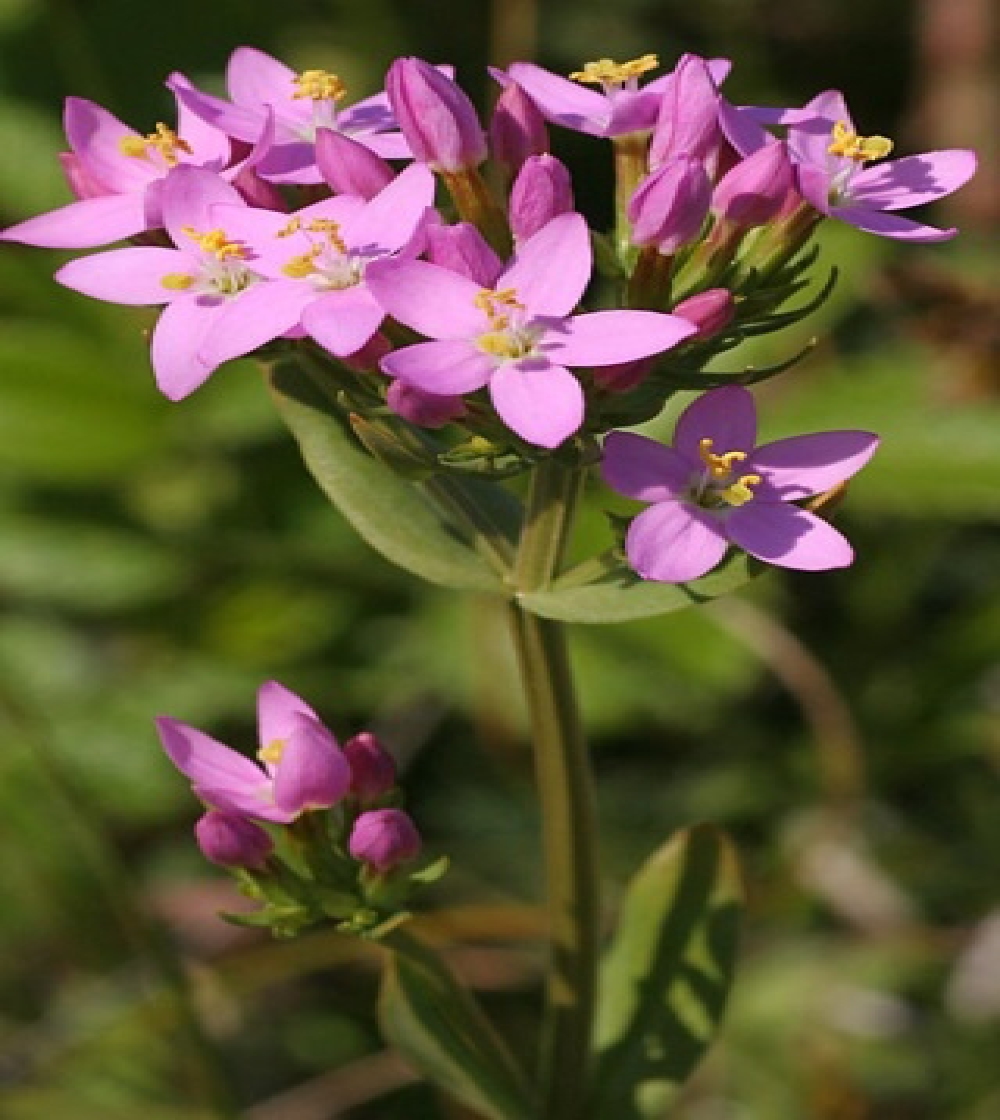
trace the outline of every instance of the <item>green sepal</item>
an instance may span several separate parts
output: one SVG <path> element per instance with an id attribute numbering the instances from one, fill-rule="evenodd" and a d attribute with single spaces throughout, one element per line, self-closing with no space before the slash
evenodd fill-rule
<path id="1" fill-rule="evenodd" d="M 450 860 L 448 856 L 442 855 L 431 863 L 417 871 L 410 874 L 408 878 L 412 883 L 416 883 L 426 886 L 438 881 L 448 872 L 450 865 Z"/>
<path id="2" fill-rule="evenodd" d="M 742 893 L 734 850 L 721 832 L 703 824 L 680 833 L 654 853 L 634 877 L 625 896 L 617 931 L 602 963 L 598 1017 L 595 1029 L 596 1070 L 590 1115 L 595 1120 L 659 1120 L 713 1040 L 721 1019 L 734 971 Z"/>
<path id="3" fill-rule="evenodd" d="M 619 565 L 592 582 L 581 585 L 574 583 L 572 570 L 565 575 L 565 587 L 558 582 L 544 590 L 521 594 L 519 600 L 522 606 L 539 616 L 566 622 L 599 624 L 623 622 L 652 617 L 702 603 L 732 592 L 747 583 L 763 566 L 734 549 L 713 571 L 697 580 L 681 584 L 665 583 L 642 580 L 629 568 Z"/>
<path id="4" fill-rule="evenodd" d="M 399 931 L 390 936 L 394 945 L 386 955 L 379 1004 L 379 1015 L 384 1037 L 432 1083 L 489 1120 L 529 1120 L 537 1114 L 529 1085 L 469 991 L 459 984 L 434 952 Z"/>
<path id="5" fill-rule="evenodd" d="M 500 583 L 487 564 L 441 520 L 419 490 L 365 451 L 351 434 L 345 418 L 308 373 L 289 360 L 267 367 L 268 379 L 279 412 L 298 443 L 306 465 L 326 495 L 368 544 L 394 563 L 433 583 L 462 590 L 501 591 Z"/>

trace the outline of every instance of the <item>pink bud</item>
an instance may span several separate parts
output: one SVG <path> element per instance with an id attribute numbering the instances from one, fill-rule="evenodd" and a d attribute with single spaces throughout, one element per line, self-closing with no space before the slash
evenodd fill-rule
<path id="1" fill-rule="evenodd" d="M 509 203 L 509 214 L 511 229 L 518 240 L 527 239 L 558 215 L 574 210 L 574 200 L 570 175 L 566 167 L 556 158 L 546 154 L 531 157 L 525 161 L 512 186 Z"/>
<path id="2" fill-rule="evenodd" d="M 58 158 L 69 187 L 71 191 L 77 199 L 86 199 L 104 196 L 113 193 L 88 171 L 75 153 L 71 152 L 59 153 Z"/>
<path id="3" fill-rule="evenodd" d="M 350 791 L 351 777 L 350 766 L 331 733 L 316 720 L 301 714 L 293 716 L 291 729 L 285 737 L 279 760 L 273 766 L 273 796 L 275 805 L 283 811 L 296 814 L 308 810 L 329 808 L 342 800 Z"/>
<path id="4" fill-rule="evenodd" d="M 735 314 L 735 306 L 733 296 L 729 290 L 722 288 L 716 288 L 703 291 L 683 301 L 673 308 L 671 313 L 687 320 L 698 328 L 698 333 L 686 341 L 706 339 L 718 333 L 731 322 Z"/>
<path id="5" fill-rule="evenodd" d="M 399 809 L 382 809 L 364 812 L 356 820 L 349 839 L 349 852 L 354 859 L 372 866 L 378 871 L 384 873 L 401 864 L 415 859 L 421 849 L 421 838 L 410 816 Z"/>
<path id="6" fill-rule="evenodd" d="M 396 784 L 396 768 L 394 760 L 377 738 L 369 732 L 363 732 L 350 739 L 344 746 L 344 753 L 350 765 L 352 778 L 351 790 L 363 803 L 372 801 L 389 792 Z"/>
<path id="7" fill-rule="evenodd" d="M 655 358 L 643 358 L 613 365 L 594 368 L 592 374 L 595 385 L 608 392 L 617 394 L 628 392 L 642 382 L 657 362 Z"/>
<path id="8" fill-rule="evenodd" d="M 392 411 L 412 424 L 420 427 L 439 428 L 465 415 L 466 409 L 462 398 L 458 396 L 432 394 L 396 379 L 392 382 L 387 390 L 386 403 Z"/>
<path id="9" fill-rule="evenodd" d="M 383 159 L 364 145 L 337 131 L 321 127 L 316 133 L 315 149 L 317 166 L 326 182 L 335 192 L 357 196 L 370 200 L 394 179 L 392 167 Z"/>
<path id="10" fill-rule="evenodd" d="M 517 172 L 529 157 L 549 152 L 549 140 L 544 118 L 535 104 L 517 83 L 511 82 L 502 92 L 496 104 L 489 126 L 490 149 L 494 159 L 513 173 Z"/>
<path id="11" fill-rule="evenodd" d="M 749 228 L 766 224 L 774 219 L 786 204 L 788 194 L 794 185 L 794 174 L 785 144 L 779 140 L 766 145 L 730 169 L 718 183 L 713 194 L 711 209 L 721 219 L 738 228 Z"/>
<path id="12" fill-rule="evenodd" d="M 386 79 L 386 91 L 397 122 L 416 159 L 436 170 L 454 173 L 478 167 L 486 158 L 487 152 L 485 135 L 471 101 L 455 82 L 424 60 L 408 57 L 398 59 L 390 66 Z"/>
<path id="13" fill-rule="evenodd" d="M 286 212 L 288 208 L 280 192 L 270 183 L 264 180 L 250 167 L 243 167 L 233 179 L 233 185 L 248 204 L 253 207 L 281 212 Z"/>
<path id="14" fill-rule="evenodd" d="M 273 842 L 269 834 L 262 828 L 248 819 L 233 813 L 212 809 L 205 813 L 195 824 L 195 836 L 201 852 L 210 862 L 227 867 L 240 867 L 258 870 L 264 866 L 273 849 Z"/>
<path id="15" fill-rule="evenodd" d="M 350 369 L 359 372 L 373 372 L 378 370 L 381 359 L 392 350 L 392 345 L 385 335 L 377 332 L 361 349 L 350 355 L 340 357 L 339 361 Z"/>
<path id="16" fill-rule="evenodd" d="M 492 288 L 503 269 L 503 262 L 471 223 L 461 222 L 453 225 L 433 224 L 427 226 L 428 259 L 433 263 L 471 279 L 483 288 Z"/>
<path id="17" fill-rule="evenodd" d="M 681 155 L 696 158 L 714 168 L 720 150 L 725 142 L 719 123 L 720 97 L 706 60 L 696 55 L 686 54 L 679 61 L 671 77 L 669 88 L 663 98 L 651 140 L 649 154 L 649 166 L 654 169 Z"/>
<path id="18" fill-rule="evenodd" d="M 670 256 L 698 234 L 707 215 L 712 195 L 711 183 L 700 160 L 684 156 L 679 156 L 643 180 L 633 195 L 628 208 L 629 218 L 633 225 L 632 240 L 638 246 L 654 245 L 661 254 Z"/>

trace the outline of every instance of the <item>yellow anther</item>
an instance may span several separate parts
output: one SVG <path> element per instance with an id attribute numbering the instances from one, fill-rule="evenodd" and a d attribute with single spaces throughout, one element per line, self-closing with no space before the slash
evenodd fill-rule
<path id="1" fill-rule="evenodd" d="M 510 316 L 504 313 L 504 309 L 524 311 L 524 305 L 518 301 L 516 290 L 511 288 L 496 291 L 489 289 L 483 289 L 476 296 L 474 302 L 475 307 L 486 315 L 495 332 L 505 330 L 510 324 Z"/>
<path id="2" fill-rule="evenodd" d="M 325 235 L 331 247 L 339 253 L 343 254 L 347 252 L 347 246 L 340 234 L 340 225 L 333 219 L 315 219 L 310 221 L 305 228 L 310 232 L 321 233 Z"/>
<path id="3" fill-rule="evenodd" d="M 148 146 L 146 138 L 136 135 L 125 135 L 120 138 L 118 142 L 118 148 L 121 153 L 129 157 L 136 158 L 142 158 L 146 156 Z"/>
<path id="4" fill-rule="evenodd" d="M 225 261 L 232 258 L 241 259 L 247 257 L 247 250 L 240 242 L 230 240 L 222 229 L 214 229 L 201 234 L 193 226 L 184 226 L 181 231 L 192 240 L 205 252 L 214 256 L 220 261 Z"/>
<path id="5" fill-rule="evenodd" d="M 712 451 L 714 441 L 710 438 L 704 438 L 699 441 L 699 454 L 713 478 L 717 480 L 725 479 L 731 473 L 733 464 L 747 459 L 747 453 L 739 450 L 730 451 L 720 455 Z"/>
<path id="6" fill-rule="evenodd" d="M 181 273 L 170 273 L 164 275 L 161 279 L 161 286 L 168 290 L 177 291 L 181 291 L 189 289 L 195 281 L 195 277 L 189 274 Z"/>
<path id="7" fill-rule="evenodd" d="M 261 761 L 275 765 L 280 763 L 287 745 L 286 741 L 278 739 L 265 745 L 257 752 L 257 756 Z"/>
<path id="8" fill-rule="evenodd" d="M 297 279 L 306 277 L 318 271 L 315 260 L 323 250 L 323 245 L 314 245 L 307 252 L 293 257 L 282 267 L 282 271 L 286 276 Z"/>
<path id="9" fill-rule="evenodd" d="M 179 161 L 178 152 L 193 154 L 190 145 L 165 123 L 158 121 L 155 131 L 144 137 L 127 135 L 120 138 L 118 144 L 119 151 L 132 158 L 146 158 L 151 147 L 159 153 L 168 166 L 175 166 Z"/>
<path id="10" fill-rule="evenodd" d="M 301 230 L 302 226 L 300 217 L 292 217 L 284 227 L 277 232 L 276 236 L 282 238 L 288 237 Z"/>
<path id="11" fill-rule="evenodd" d="M 754 496 L 750 487 L 759 485 L 762 480 L 760 475 L 754 474 L 747 474 L 740 477 L 727 488 L 718 492 L 718 496 L 730 506 L 738 507 L 750 501 Z"/>
<path id="12" fill-rule="evenodd" d="M 309 69 L 300 73 L 295 79 L 296 91 L 292 96 L 297 99 L 311 99 L 316 101 L 331 100 L 339 100 L 346 94 L 346 88 L 341 79 L 333 73 L 320 69 Z"/>
<path id="13" fill-rule="evenodd" d="M 888 156 L 893 149 L 893 142 L 887 137 L 876 135 L 864 137 L 853 131 L 845 121 L 836 121 L 832 131 L 832 139 L 827 151 L 831 154 L 847 158 L 859 162 L 866 162 L 882 159 Z"/>
<path id="14" fill-rule="evenodd" d="M 598 84 L 622 84 L 658 67 L 660 63 L 656 54 L 647 54 L 638 58 L 618 64 L 611 59 L 605 58 L 586 63 L 582 70 L 569 74 L 570 79 L 581 83 Z"/>

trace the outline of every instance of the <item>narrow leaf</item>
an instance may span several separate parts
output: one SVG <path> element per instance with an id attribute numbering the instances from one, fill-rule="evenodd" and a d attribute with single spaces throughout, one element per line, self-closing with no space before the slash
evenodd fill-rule
<path id="1" fill-rule="evenodd" d="M 735 855 L 724 835 L 707 826 L 699 826 L 675 836 L 648 860 L 633 880 L 626 895 L 617 932 L 602 965 L 599 1009 L 595 1040 L 598 1062 L 592 1115 L 597 1120 L 661 1120 L 679 1088 L 706 1051 L 718 1028 L 733 974 L 741 893 Z"/>

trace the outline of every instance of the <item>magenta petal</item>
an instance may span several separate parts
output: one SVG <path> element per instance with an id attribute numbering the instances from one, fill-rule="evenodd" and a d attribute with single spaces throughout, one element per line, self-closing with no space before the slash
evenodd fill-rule
<path id="1" fill-rule="evenodd" d="M 166 303 L 178 294 L 164 287 L 162 277 L 172 274 L 196 275 L 199 267 L 193 257 L 178 250 L 154 247 L 136 247 L 120 249 L 94 254 L 68 262 L 54 275 L 57 282 L 93 298 L 129 305 L 152 305 Z"/>
<path id="2" fill-rule="evenodd" d="M 186 110 L 210 126 L 229 136 L 251 144 L 255 143 L 260 135 L 265 123 L 264 111 L 260 109 L 249 109 L 234 105 L 230 102 L 203 92 L 182 82 L 177 82 L 172 75 L 166 83 Z"/>
<path id="3" fill-rule="evenodd" d="M 873 433 L 855 430 L 843 430 L 816 433 L 792 437 L 763 445 L 754 451 L 747 463 L 747 469 L 762 474 L 772 490 L 783 500 L 791 501 L 821 493 L 852 476 L 868 462 L 876 450 L 879 440 Z"/>
<path id="4" fill-rule="evenodd" d="M 520 302 L 526 307 L 528 315 L 565 316 L 576 307 L 590 279 L 592 263 L 589 231 L 582 215 L 572 212 L 558 215 L 518 247 L 512 263 L 502 274 L 496 284 L 497 289 L 514 288 Z"/>
<path id="5" fill-rule="evenodd" d="M 854 166 L 842 157 L 832 156 L 829 152 L 834 124 L 839 121 L 845 123 L 853 131 L 854 125 L 842 93 L 836 90 L 829 90 L 819 94 L 803 107 L 801 119 L 790 125 L 787 136 L 788 147 L 794 159 L 830 170 L 843 166 Z"/>
<path id="6" fill-rule="evenodd" d="M 381 367 L 389 376 L 396 377 L 424 391 L 440 395 L 459 395 L 482 388 L 488 381 L 495 367 L 495 361 L 465 338 L 420 343 L 391 352 L 382 359 Z"/>
<path id="7" fill-rule="evenodd" d="M 65 102 L 64 125 L 68 142 L 88 173 L 112 191 L 126 193 L 137 191 L 160 173 L 148 160 L 125 156 L 118 145 L 124 137 L 137 137 L 137 133 L 104 108 L 89 100 L 70 96 Z"/>
<path id="8" fill-rule="evenodd" d="M 200 352 L 210 331 L 227 305 L 223 300 L 195 294 L 182 296 L 166 306 L 154 329 L 151 340 L 151 360 L 158 387 L 169 399 L 176 401 L 186 397 L 203 383 L 215 368 L 200 357 Z"/>
<path id="9" fill-rule="evenodd" d="M 348 245 L 353 249 L 363 251 L 392 251 L 400 249 L 410 241 L 426 211 L 433 203 L 435 187 L 434 175 L 425 165 L 413 164 L 401 173 L 369 202 L 354 221 L 346 222 L 341 232 Z"/>
<path id="10" fill-rule="evenodd" d="M 674 448 L 694 464 L 702 462 L 699 450 L 700 441 L 707 438 L 712 440 L 712 452 L 720 455 L 730 451 L 752 452 L 756 438 L 756 411 L 753 397 L 749 391 L 739 386 L 727 386 L 707 392 L 698 398 L 682 412 L 677 422 L 673 443 Z"/>
<path id="11" fill-rule="evenodd" d="M 292 98 L 296 91 L 294 71 L 274 57 L 254 48 L 245 46 L 234 49 L 230 57 L 226 70 L 227 87 L 232 100 L 239 105 L 263 109 L 270 104 L 282 110 L 299 109 Z M 308 116 L 308 109 L 304 104 L 297 115 Z"/>
<path id="12" fill-rule="evenodd" d="M 617 492 L 631 498 L 646 502 L 661 502 L 678 498 L 690 484 L 693 474 L 692 465 L 672 448 L 634 433 L 615 431 L 609 433 L 604 442 L 601 472 L 605 482 Z"/>
<path id="13" fill-rule="evenodd" d="M 449 270 L 423 261 L 386 259 L 373 262 L 366 271 L 366 283 L 377 301 L 392 317 L 431 339 L 459 339 L 477 335 L 486 329 L 486 317 L 476 303 L 483 289 L 472 281 Z"/>
<path id="14" fill-rule="evenodd" d="M 895 210 L 925 204 L 956 191 L 970 179 L 976 170 L 977 162 L 976 154 L 970 150 L 958 149 L 931 152 L 888 162 L 866 168 L 851 178 L 850 193 L 852 201 L 877 210 Z"/>
<path id="15" fill-rule="evenodd" d="M 605 366 L 633 360 L 662 352 L 697 333 L 697 328 L 689 321 L 679 316 L 647 311 L 599 311 L 572 317 L 555 326 L 545 334 L 540 344 L 547 357 L 554 362 L 570 366 Z"/>
<path id="16" fill-rule="evenodd" d="M 201 731 L 179 721 L 160 716 L 156 723 L 163 747 L 173 763 L 193 784 L 228 791 L 231 795 L 257 797 L 261 788 L 267 784 L 266 774 L 249 759 Z"/>
<path id="17" fill-rule="evenodd" d="M 0 234 L 0 239 L 41 247 L 75 249 L 101 246 L 139 233 L 148 227 L 143 191 L 135 193 L 109 195 L 77 201 L 9 227 Z"/>
<path id="18" fill-rule="evenodd" d="M 853 551 L 847 539 L 827 522 L 808 511 L 787 503 L 753 500 L 729 513 L 725 522 L 726 533 L 732 542 L 762 561 L 797 570 L 823 570 L 848 566 L 853 560 Z"/>
<path id="19" fill-rule="evenodd" d="M 178 165 L 169 172 L 163 181 L 162 194 L 162 209 L 164 225 L 176 245 L 185 247 L 192 246 L 193 242 L 183 229 L 188 226 L 200 233 L 211 230 L 211 208 L 216 205 L 225 204 L 244 206 L 244 202 L 238 191 L 214 172 L 189 165 Z"/>
<path id="20" fill-rule="evenodd" d="M 508 362 L 497 369 L 490 380 L 490 395 L 497 413 L 507 426 L 527 442 L 548 448 L 556 447 L 579 429 L 583 421 L 585 403 L 581 384 L 568 370 L 556 365 L 543 365 L 529 361 L 522 363 Z"/>
<path id="21" fill-rule="evenodd" d="M 675 583 L 699 578 L 717 565 L 727 551 L 727 544 L 718 520 L 705 511 L 681 501 L 663 501 L 655 504 L 638 515 L 632 522 L 626 535 L 625 546 L 629 564 L 643 579 Z"/>
<path id="22" fill-rule="evenodd" d="M 257 710 L 258 734 L 261 747 L 266 747 L 274 742 L 287 739 L 294 728 L 298 725 L 299 717 L 305 716 L 319 723 L 318 716 L 312 707 L 298 695 L 275 680 L 268 680 L 260 686 L 257 696 Z"/>
<path id="23" fill-rule="evenodd" d="M 302 315 L 302 325 L 310 336 L 335 355 L 343 357 L 356 353 L 371 339 L 378 329 L 385 316 L 383 309 L 363 285 L 326 293 L 310 302 Z"/>
<path id="24" fill-rule="evenodd" d="M 175 71 L 168 78 L 166 84 L 177 100 L 177 133 L 193 150 L 184 161 L 214 170 L 221 170 L 229 164 L 231 153 L 231 144 L 227 134 L 206 121 L 188 107 L 179 95 L 178 90 L 194 90 L 191 84 L 184 74 Z"/>
<path id="25" fill-rule="evenodd" d="M 289 732 L 284 738 L 284 748 L 280 760 L 274 767 L 274 802 L 279 809 L 296 814 L 304 810 L 328 808 L 343 799 L 350 790 L 351 780 L 350 765 L 331 734 L 317 720 L 297 715 Z"/>
<path id="26" fill-rule="evenodd" d="M 508 69 L 507 74 L 521 86 L 547 118 L 566 127 L 596 135 L 603 135 L 610 116 L 610 104 L 605 96 L 531 63 L 515 62 Z"/>
<path id="27" fill-rule="evenodd" d="M 199 358 L 213 369 L 222 363 L 251 353 L 299 324 L 303 311 L 315 297 L 313 289 L 299 280 L 260 281 L 228 300 L 212 325 L 199 352 Z"/>
<path id="28" fill-rule="evenodd" d="M 828 213 L 832 216 L 865 231 L 898 240 L 920 243 L 933 243 L 949 240 L 957 234 L 957 228 L 942 229 L 914 221 L 897 215 L 853 205 L 830 206 Z"/>

